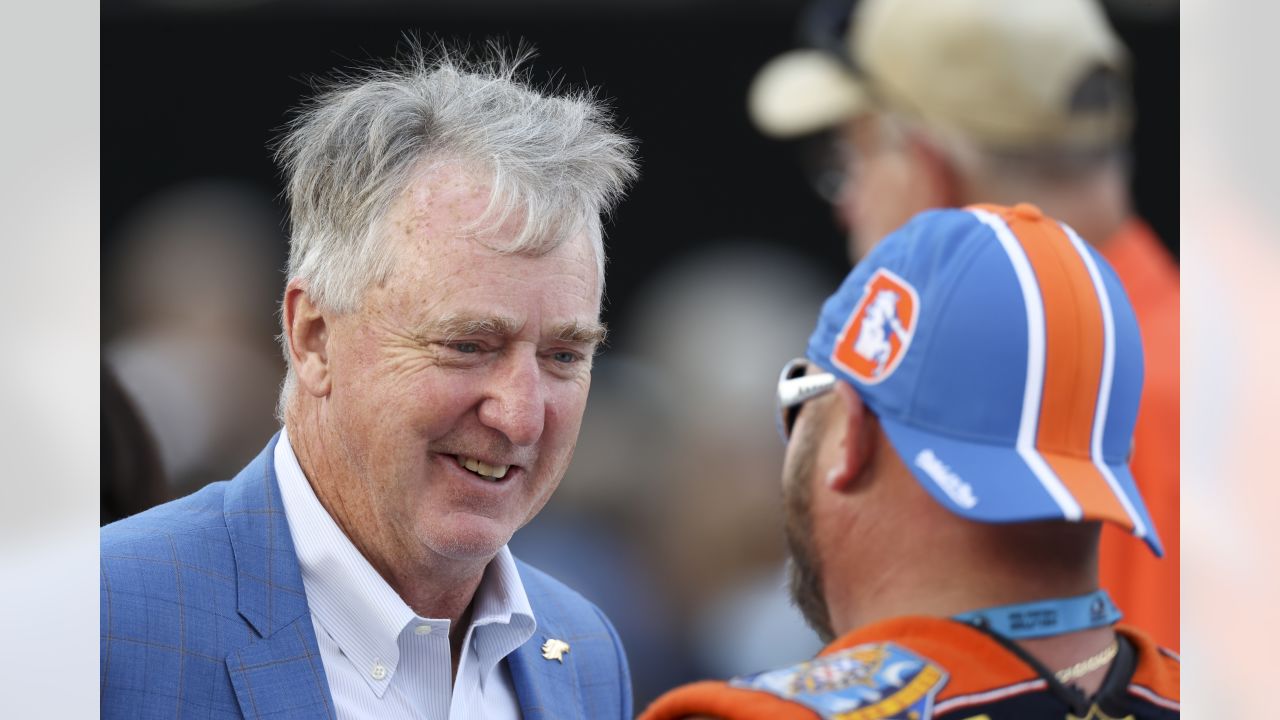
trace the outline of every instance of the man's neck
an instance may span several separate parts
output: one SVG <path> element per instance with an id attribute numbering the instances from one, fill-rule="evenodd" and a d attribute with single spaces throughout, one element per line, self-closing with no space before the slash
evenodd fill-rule
<path id="1" fill-rule="evenodd" d="M 884 577 L 864 577 L 846 582 L 861 586 L 860 590 L 844 593 L 844 600 L 837 600 L 831 607 L 833 625 L 838 633 L 847 632 L 857 627 L 904 615 L 920 615 L 946 617 L 980 609 L 1037 600 L 1083 595 L 1096 590 L 1096 585 L 1085 582 L 1047 582 L 1042 578 L 1007 578 L 993 568 L 951 569 L 936 573 L 903 560 L 898 568 L 884 570 Z"/>
<path id="2" fill-rule="evenodd" d="M 1100 250 L 1131 215 L 1132 211 L 1128 198 L 1126 174 L 1117 167 L 1108 166 L 1100 169 L 1087 177 L 1051 185 L 1043 181 L 1028 180 L 1024 182 L 1017 178 L 1001 179 L 983 188 L 975 187 L 966 189 L 966 204 L 973 202 L 991 202 L 1007 205 L 1030 202 L 1038 206 L 1044 213 L 1069 225 L 1085 240 Z"/>
<path id="3" fill-rule="evenodd" d="M 972 534 L 963 522 L 950 526 L 959 532 L 948 533 L 945 522 L 938 522 L 930 538 L 907 548 L 899 543 L 892 553 L 889 548 L 860 547 L 859 556 L 893 558 L 893 562 L 859 566 L 857 577 L 842 576 L 836 563 L 827 574 L 827 596 L 833 629 L 837 637 L 884 620 L 911 615 L 950 617 L 966 612 L 1010 604 L 1083 595 L 1097 590 L 1096 569 L 1090 574 L 1087 562 L 1078 571 L 1046 567 L 1053 564 L 1045 560 L 1039 568 L 1027 566 L 1034 558 L 1012 562 L 995 562 L 985 546 L 992 539 Z M 1116 636 L 1109 626 L 1042 638 L 1016 642 L 1050 670 L 1062 670 L 1103 650 Z M 1089 695 L 1097 691 L 1106 675 L 1104 667 L 1073 682 Z"/>

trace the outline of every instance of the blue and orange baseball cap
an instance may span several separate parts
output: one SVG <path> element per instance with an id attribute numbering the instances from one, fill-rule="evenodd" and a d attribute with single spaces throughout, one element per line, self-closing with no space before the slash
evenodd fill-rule
<path id="1" fill-rule="evenodd" d="M 1048 217 L 1032 204 L 1013 207 L 986 205 L 923 212 L 886 238 L 854 268 L 838 291 L 826 301 L 807 350 L 809 359 L 852 385 L 876 415 L 895 449 L 923 487 L 949 510 L 972 520 L 995 523 L 1049 520 L 1114 522 L 1145 541 L 1158 556 L 1164 552 L 1128 466 L 1143 377 L 1142 346 L 1135 314 L 1117 276 L 1104 259 L 1069 227 Z"/>

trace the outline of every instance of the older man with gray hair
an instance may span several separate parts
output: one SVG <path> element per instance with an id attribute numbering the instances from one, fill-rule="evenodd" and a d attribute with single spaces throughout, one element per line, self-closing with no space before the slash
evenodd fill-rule
<path id="1" fill-rule="evenodd" d="M 603 614 L 578 594 L 512 557 L 505 544 L 547 502 L 569 464 L 585 407 L 593 353 L 605 334 L 599 318 L 604 266 L 601 221 L 635 176 L 634 147 L 589 95 L 552 96 L 531 88 L 508 60 L 469 65 L 443 52 L 431 59 L 417 49 L 394 67 L 342 78 L 301 110 L 277 148 L 287 180 L 293 230 L 280 336 L 289 367 L 279 406 L 283 429 L 237 477 L 102 529 L 101 705 L 103 717 L 580 718 L 631 717 L 627 663 L 617 635 Z"/>

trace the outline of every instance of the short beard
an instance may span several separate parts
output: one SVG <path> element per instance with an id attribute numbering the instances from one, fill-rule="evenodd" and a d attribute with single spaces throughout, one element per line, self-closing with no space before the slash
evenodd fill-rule
<path id="1" fill-rule="evenodd" d="M 821 564 L 813 537 L 812 500 L 812 482 L 817 460 L 818 441 L 823 435 L 820 427 L 813 427 L 801 437 L 796 437 L 791 440 L 799 445 L 791 451 L 796 460 L 784 477 L 783 490 L 785 514 L 785 534 L 790 553 L 788 567 L 792 602 L 800 611 L 808 624 L 826 644 L 836 638 L 831 626 L 829 610 L 824 594 Z"/>

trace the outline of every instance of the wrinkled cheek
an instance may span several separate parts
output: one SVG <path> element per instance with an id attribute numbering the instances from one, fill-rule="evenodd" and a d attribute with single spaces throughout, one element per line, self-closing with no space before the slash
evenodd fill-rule
<path id="1" fill-rule="evenodd" d="M 588 374 L 581 382 L 580 386 L 567 390 L 563 393 L 549 397 L 546 410 L 548 427 L 563 425 L 571 430 L 575 441 L 584 416 L 590 387 L 590 375 Z"/>
<path id="2" fill-rule="evenodd" d="M 575 426 L 572 433 L 562 437 L 557 437 L 555 442 L 544 445 L 540 454 L 537 480 L 528 489 L 527 499 L 530 506 L 525 522 L 529 521 L 552 497 L 570 467 L 577 439 L 577 429 Z"/>
<path id="3" fill-rule="evenodd" d="M 580 431 L 586 404 L 588 381 L 582 385 L 580 390 L 576 385 L 551 388 L 545 391 L 543 409 L 543 431 L 540 441 L 540 454 L 545 456 L 550 452 L 567 444 L 571 449 L 576 440 Z"/>
<path id="4" fill-rule="evenodd" d="M 548 476 L 549 494 L 559 482 L 571 462 L 580 434 L 585 412 L 587 391 L 589 380 L 587 380 L 580 391 L 568 392 L 548 398 L 545 410 L 545 428 L 540 449 L 540 462 L 545 468 Z"/>
<path id="5" fill-rule="evenodd" d="M 523 520 L 520 524 L 521 527 L 531 521 L 545 506 L 553 496 L 555 491 L 558 487 L 561 478 L 553 478 L 548 479 L 545 485 L 537 490 L 536 494 L 529 504 L 528 509 Z"/>

